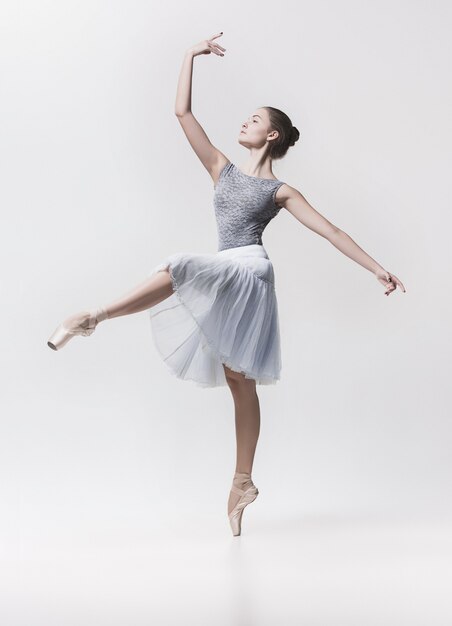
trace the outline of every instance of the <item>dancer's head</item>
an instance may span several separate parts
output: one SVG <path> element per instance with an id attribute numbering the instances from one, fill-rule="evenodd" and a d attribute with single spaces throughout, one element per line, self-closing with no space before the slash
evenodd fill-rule
<path id="1" fill-rule="evenodd" d="M 261 160 L 263 162 L 268 155 L 273 161 L 284 157 L 290 147 L 294 145 L 299 138 L 300 134 L 297 128 L 293 126 L 289 117 L 282 111 L 274 107 L 266 106 L 255 110 L 245 123 L 243 123 L 238 140 L 241 145 L 248 148 L 261 148 L 266 146 L 263 156 Z"/>

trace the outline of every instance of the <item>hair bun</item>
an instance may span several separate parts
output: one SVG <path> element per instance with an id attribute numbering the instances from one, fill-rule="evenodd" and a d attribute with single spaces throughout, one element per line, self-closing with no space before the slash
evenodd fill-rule
<path id="1" fill-rule="evenodd" d="M 292 126 L 291 133 L 291 137 L 290 141 L 289 146 L 293 146 L 298 140 L 300 136 L 299 130 L 294 126 Z"/>

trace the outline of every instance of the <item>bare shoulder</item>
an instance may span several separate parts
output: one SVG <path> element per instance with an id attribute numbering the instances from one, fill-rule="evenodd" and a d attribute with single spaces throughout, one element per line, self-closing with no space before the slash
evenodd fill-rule
<path id="1" fill-rule="evenodd" d="M 275 200 L 277 205 L 281 208 L 286 208 L 285 204 L 286 205 L 290 198 L 292 198 L 299 194 L 298 190 L 291 186 L 287 183 L 283 183 L 277 190 L 275 196 Z"/>
<path id="2" fill-rule="evenodd" d="M 330 239 L 333 234 L 341 230 L 331 222 L 312 206 L 303 194 L 296 188 L 284 183 L 277 190 L 275 197 L 275 202 L 282 204 L 281 208 L 284 208 L 303 225 L 327 239 Z"/>

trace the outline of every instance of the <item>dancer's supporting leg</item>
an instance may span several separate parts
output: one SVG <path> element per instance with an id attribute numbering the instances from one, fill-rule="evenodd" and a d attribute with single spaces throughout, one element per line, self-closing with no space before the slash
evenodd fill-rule
<path id="1" fill-rule="evenodd" d="M 237 452 L 236 457 L 236 473 L 232 483 L 237 487 L 245 490 L 253 484 L 251 477 L 253 462 L 260 430 L 260 408 L 255 381 L 247 378 L 242 374 L 235 372 L 223 365 L 227 382 L 232 394 L 235 408 L 235 421 Z M 228 515 L 240 499 L 240 495 L 230 492 L 228 504 Z"/>

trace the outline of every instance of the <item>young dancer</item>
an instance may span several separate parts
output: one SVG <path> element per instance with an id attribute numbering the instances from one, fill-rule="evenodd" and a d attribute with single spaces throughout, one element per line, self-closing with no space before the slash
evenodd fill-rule
<path id="1" fill-rule="evenodd" d="M 185 54 L 178 83 L 175 113 L 190 144 L 214 183 L 214 206 L 218 230 L 218 251 L 214 254 L 173 253 L 152 269 L 148 277 L 128 293 L 105 306 L 68 317 L 55 331 L 47 343 L 51 349 L 58 350 L 76 335 L 90 336 L 101 321 L 148 310 L 155 344 L 170 372 L 180 379 L 192 381 L 202 387 L 229 386 L 234 400 L 236 437 L 236 466 L 228 501 L 228 516 L 234 537 L 240 535 L 243 510 L 259 493 L 251 477 L 252 468 L 260 429 L 260 409 L 256 384 L 275 384 L 280 379 L 281 361 L 279 323 L 273 265 L 262 243 L 262 234 L 268 223 L 284 208 L 301 223 L 330 242 L 341 252 L 373 273 L 388 295 L 398 287 L 406 291 L 399 279 L 376 262 L 345 233 L 316 211 L 298 190 L 273 175 L 272 162 L 281 159 L 301 135 L 284 111 L 270 106 L 258 107 L 242 125 L 237 141 L 249 150 L 249 159 L 243 167 L 237 166 L 212 144 L 191 110 L 192 73 L 194 57 L 205 54 L 224 56 L 225 49 L 214 41 L 224 33 L 220 33 L 191 47 Z"/>

